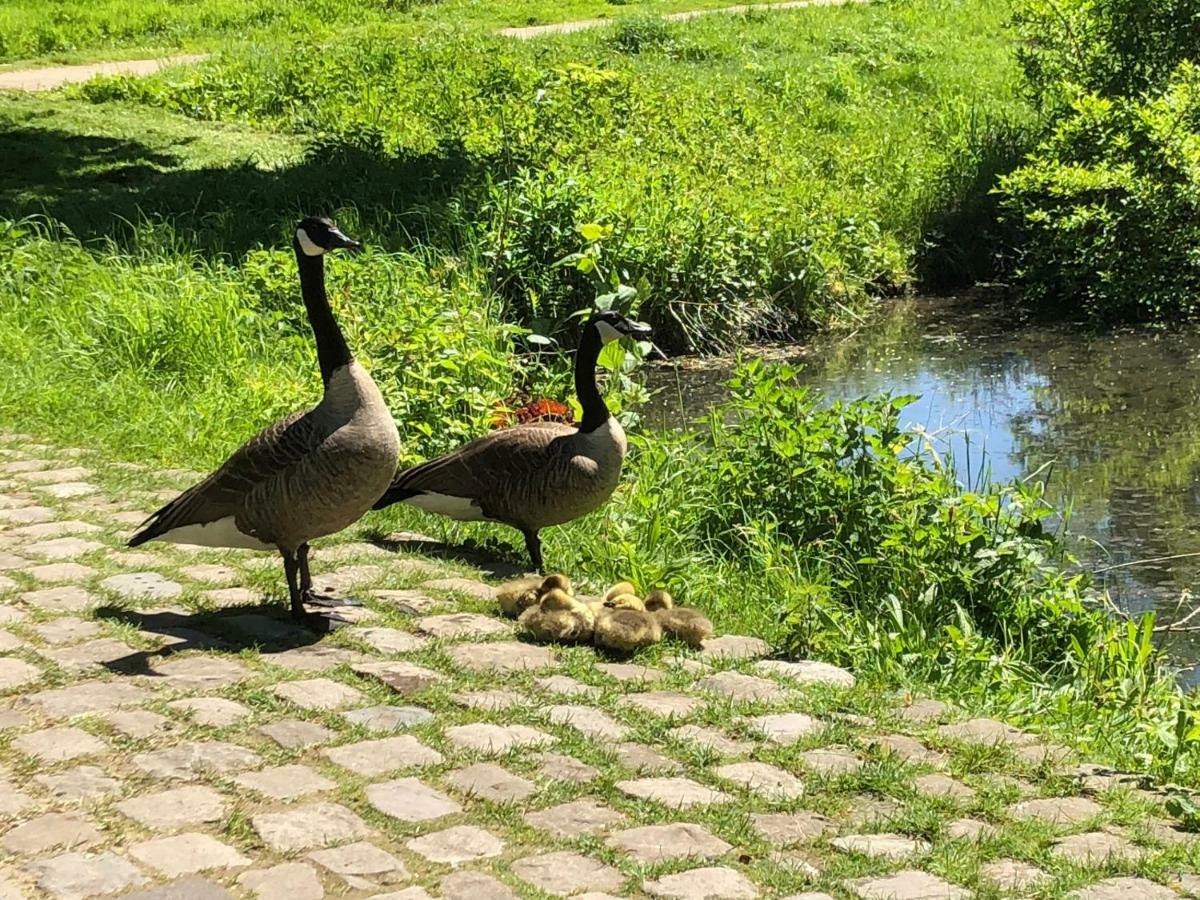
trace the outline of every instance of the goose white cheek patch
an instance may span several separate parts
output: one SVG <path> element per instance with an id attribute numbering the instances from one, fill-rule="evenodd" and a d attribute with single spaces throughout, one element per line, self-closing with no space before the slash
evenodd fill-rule
<path id="1" fill-rule="evenodd" d="M 596 325 L 601 337 L 602 342 L 606 344 L 619 339 L 624 336 L 606 321 L 598 321 Z"/>
<path id="2" fill-rule="evenodd" d="M 299 228 L 296 232 L 296 238 L 303 252 L 309 256 L 316 256 L 324 254 L 325 250 L 311 240 L 303 228 Z"/>

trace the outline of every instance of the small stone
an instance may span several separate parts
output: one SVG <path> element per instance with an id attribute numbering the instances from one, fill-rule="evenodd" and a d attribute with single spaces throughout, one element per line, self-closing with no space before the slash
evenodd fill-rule
<path id="1" fill-rule="evenodd" d="M 337 787 L 336 782 L 326 778 L 307 766 L 296 764 L 289 764 L 243 774 L 232 780 L 240 786 L 279 800 L 290 800 L 320 792 L 332 790 Z"/>
<path id="2" fill-rule="evenodd" d="M 491 833 L 477 827 L 464 825 L 450 828 L 408 841 L 405 846 L 411 851 L 434 863 L 457 865 L 482 859 L 498 856 L 504 851 L 504 844 Z"/>
<path id="3" fill-rule="evenodd" d="M 25 641 L 17 637 L 9 632 L 0 630 L 0 653 L 8 653 L 19 649 L 27 645 Z"/>
<path id="4" fill-rule="evenodd" d="M 129 854 L 139 862 L 167 877 L 176 877 L 207 870 L 240 867 L 250 865 L 252 861 L 229 846 L 201 833 L 188 833 L 169 837 L 156 839 L 133 844 L 128 849 Z"/>
<path id="5" fill-rule="evenodd" d="M 817 813 L 802 811 L 790 813 L 751 814 L 751 820 L 756 831 L 769 843 L 782 846 L 810 843 L 829 833 L 837 830 L 837 824 L 833 819 Z"/>
<path id="6" fill-rule="evenodd" d="M 344 664 L 352 666 L 362 663 L 367 657 L 357 651 L 319 644 L 311 644 L 272 652 L 263 652 L 261 656 L 262 661 L 285 668 L 310 673 L 324 672 Z"/>
<path id="7" fill-rule="evenodd" d="M 446 729 L 445 736 L 454 746 L 464 749 L 493 754 L 503 754 L 514 748 L 539 747 L 554 743 L 554 738 L 536 729 L 520 725 L 503 726 L 489 723 L 476 723 L 468 725 L 454 726 Z"/>
<path id="8" fill-rule="evenodd" d="M 622 701 L 622 705 L 665 718 L 686 718 L 704 705 L 702 700 L 683 693 L 672 691 L 649 691 L 649 692 L 629 694 Z"/>
<path id="9" fill-rule="evenodd" d="M 706 639 L 702 643 L 701 658 L 708 659 L 742 660 L 759 658 L 767 655 L 770 651 L 769 645 L 765 641 L 753 637 L 734 635 L 728 635 Z"/>
<path id="10" fill-rule="evenodd" d="M 16 525 L 24 525 L 51 522 L 56 518 L 56 512 L 49 508 L 38 506 L 22 506 L 20 507 L 9 507 L 0 509 L 0 522 Z"/>
<path id="11" fill-rule="evenodd" d="M 14 554 L 0 552 L 0 571 L 5 571 L 17 569 L 23 569 L 29 565 L 29 560 Z"/>
<path id="12" fill-rule="evenodd" d="M 1058 766 L 1067 762 L 1073 754 L 1069 748 L 1056 744 L 1048 744 L 1039 742 L 1020 747 L 1014 750 L 1014 756 L 1019 760 L 1034 768 L 1049 766 Z"/>
<path id="13" fill-rule="evenodd" d="M 340 876 L 353 888 L 368 889 L 379 884 L 391 884 L 408 879 L 410 875 L 403 863 L 393 855 L 367 842 L 358 842 L 342 846 L 311 852 L 307 857 L 319 865 Z"/>
<path id="14" fill-rule="evenodd" d="M 87 820 L 75 814 L 50 813 L 33 819 L 7 831 L 0 840 L 0 847 L 13 854 L 38 854 L 56 848 L 67 850 L 79 849 L 99 843 L 102 839 L 100 832 Z"/>
<path id="15" fill-rule="evenodd" d="M 42 673 L 40 669 L 21 660 L 12 658 L 0 658 L 0 691 L 9 691 L 25 687 L 41 679 Z"/>
<path id="16" fill-rule="evenodd" d="M 1015 859 L 1000 859 L 982 864 L 979 869 L 980 878 L 994 884 L 1005 891 L 1016 892 L 1036 886 L 1040 882 L 1046 879 L 1046 873 L 1037 867 Z"/>
<path id="17" fill-rule="evenodd" d="M 69 852 L 52 858 L 30 862 L 25 867 L 34 877 L 41 888 L 52 896 L 66 900 L 116 893 L 145 883 L 145 879 L 130 862 L 111 853 L 92 854 L 80 852 Z"/>
<path id="18" fill-rule="evenodd" d="M 771 674 L 783 677 L 802 685 L 820 684 L 840 688 L 849 688 L 855 685 L 855 677 L 847 670 L 824 662 L 812 660 L 789 661 L 775 660 L 763 660 L 755 664 L 755 669 L 764 674 Z"/>
<path id="19" fill-rule="evenodd" d="M 69 672 L 76 673 L 99 668 L 119 669 L 134 660 L 145 657 L 132 647 L 121 641 L 113 639 L 98 639 L 63 648 L 43 649 L 40 654 L 53 661 L 61 668 Z"/>
<path id="20" fill-rule="evenodd" d="M 234 723 L 249 715 L 251 711 L 241 703 L 221 698 L 186 698 L 167 703 L 169 708 L 179 711 L 196 724 L 213 727 L 223 727 Z"/>
<path id="21" fill-rule="evenodd" d="M 923 724 L 942 719 L 951 711 L 951 707 L 943 702 L 931 699 L 920 699 L 906 703 L 893 710 L 896 716 L 908 722 L 915 724 Z"/>
<path id="22" fill-rule="evenodd" d="M 497 589 L 479 581 L 458 577 L 429 580 L 421 585 L 422 589 L 429 590 L 453 592 L 466 595 L 479 600 L 490 601 L 494 599 Z"/>
<path id="23" fill-rule="evenodd" d="M 5 536 L 24 539 L 45 538 L 55 538 L 65 536 L 97 532 L 101 530 L 100 526 L 77 520 L 61 520 L 59 521 L 48 521 L 26 524 L 8 531 Z"/>
<path id="24" fill-rule="evenodd" d="M 752 882 L 739 872 L 727 867 L 702 867 L 644 882 L 642 886 L 643 891 L 653 897 L 670 898 L 674 900 L 752 900 L 760 896 Z"/>
<path id="25" fill-rule="evenodd" d="M 1107 879 L 1069 894 L 1070 900 L 1178 900 L 1178 895 L 1168 888 L 1143 878 L 1133 877 L 1119 877 Z"/>
<path id="26" fill-rule="evenodd" d="M 586 736 L 605 741 L 620 741 L 626 739 L 630 729 L 618 723 L 602 712 L 592 707 L 576 705 L 553 705 L 546 710 L 551 721 L 557 724 L 570 726 Z"/>
<path id="27" fill-rule="evenodd" d="M 335 764 L 363 776 L 377 776 L 396 770 L 440 764 L 444 758 L 440 753 L 424 745 L 412 735 L 369 740 L 325 749 L 322 754 Z"/>
<path id="28" fill-rule="evenodd" d="M 582 697 L 590 699 L 598 699 L 602 693 L 600 688 L 582 683 L 575 679 L 564 675 L 551 675 L 535 678 L 534 682 L 543 690 L 571 697 Z"/>
<path id="29" fill-rule="evenodd" d="M 630 781 L 617 782 L 615 786 L 622 793 L 633 798 L 651 800 L 671 808 L 688 808 L 726 802 L 733 799 L 728 795 L 683 777 L 668 777 L 664 778 L 647 778 Z"/>
<path id="30" fill-rule="evenodd" d="M 989 746 L 1004 744 L 1016 747 L 1026 745 L 1036 741 L 1035 737 L 996 720 L 984 718 L 976 718 L 965 722 L 941 726 L 937 731 L 941 737 L 966 743 Z"/>
<path id="31" fill-rule="evenodd" d="M 625 879 L 618 870 L 583 855 L 569 852 L 554 852 L 519 859 L 512 864 L 511 869 L 518 878 L 550 894 L 557 896 L 567 896 L 587 890 L 614 890 L 619 888 Z"/>
<path id="32" fill-rule="evenodd" d="M 891 800 L 875 796 L 858 796 L 852 800 L 846 816 L 848 823 L 856 827 L 863 828 L 867 826 L 876 827 L 880 825 L 893 823 L 901 817 L 903 811 L 901 805 Z"/>
<path id="33" fill-rule="evenodd" d="M 96 541 L 88 540 L 76 537 L 62 537 L 28 544 L 24 548 L 24 552 L 47 559 L 57 560 L 72 559 L 102 549 L 104 545 Z"/>
<path id="34" fill-rule="evenodd" d="M 168 599 L 180 596 L 183 591 L 180 585 L 155 572 L 138 572 L 111 576 L 100 582 L 100 587 L 126 599 Z"/>
<path id="35" fill-rule="evenodd" d="M 407 615 L 414 616 L 425 615 L 437 607 L 438 601 L 419 591 L 411 590 L 377 590 L 372 592 L 371 596 L 383 605 L 393 608 Z"/>
<path id="36" fill-rule="evenodd" d="M 24 480 L 36 484 L 58 483 L 79 480 L 91 476 L 92 472 L 84 467 L 71 467 L 29 471 L 24 474 Z"/>
<path id="37" fill-rule="evenodd" d="M 969 892 L 930 874 L 917 870 L 906 870 L 882 877 L 863 878 L 849 883 L 849 887 L 863 900 L 966 900 L 971 896 Z"/>
<path id="38" fill-rule="evenodd" d="M 133 797 L 117 804 L 116 808 L 126 816 L 154 830 L 166 830 L 220 821 L 225 817 L 227 804 L 222 795 L 207 787 L 187 786 L 179 788 Z"/>
<path id="39" fill-rule="evenodd" d="M 946 827 L 946 836 L 953 840 L 967 840 L 971 841 L 990 840 L 998 836 L 997 830 L 990 824 L 975 819 L 965 818 L 949 822 Z"/>
<path id="40" fill-rule="evenodd" d="M 521 671 L 546 668 L 552 666 L 556 659 L 547 648 L 511 641 L 501 641 L 492 643 L 462 643 L 451 646 L 448 651 L 449 655 L 457 665 L 472 672 L 483 674 L 502 675 Z"/>
<path id="41" fill-rule="evenodd" d="M 927 842 L 913 839 L 899 834 L 882 833 L 870 834 L 849 835 L 833 839 L 830 845 L 844 852 L 861 854 L 867 856 L 897 861 L 912 856 L 929 852 L 930 846 Z"/>
<path id="42" fill-rule="evenodd" d="M 105 721 L 114 729 L 129 737 L 137 739 L 150 737 L 169 731 L 172 725 L 170 720 L 159 714 L 143 710 L 113 711 L 104 716 Z"/>
<path id="43" fill-rule="evenodd" d="M 432 820 L 461 812 L 462 807 L 445 795 L 428 787 L 417 779 L 412 777 L 368 785 L 365 792 L 368 801 L 377 811 L 402 821 L 413 822 Z"/>
<path id="44" fill-rule="evenodd" d="M 65 617 L 34 625 L 33 629 L 43 641 L 53 645 L 69 644 L 95 637 L 101 631 L 95 622 L 83 620 L 73 617 Z"/>
<path id="45" fill-rule="evenodd" d="M 40 488 L 42 492 L 59 499 L 68 499 L 83 496 L 99 492 L 99 488 L 92 484 L 80 481 L 74 481 L 47 485 Z"/>
<path id="46" fill-rule="evenodd" d="M 335 737 L 336 733 L 321 725 L 297 719 L 284 719 L 259 727 L 258 732 L 283 747 L 289 749 L 299 749 L 317 745 L 327 742 Z"/>
<path id="47" fill-rule="evenodd" d="M 1103 864 L 1112 861 L 1127 861 L 1134 860 L 1141 856 L 1143 851 L 1121 835 L 1104 832 L 1090 832 L 1068 836 L 1054 842 L 1051 848 L 1052 855 L 1080 866 Z"/>
<path id="48" fill-rule="evenodd" d="M 221 657 L 200 655 L 181 658 L 174 658 L 155 666 L 152 670 L 153 676 L 158 682 L 171 689 L 191 691 L 209 691 L 237 684 L 251 677 L 252 673 L 243 665 L 233 660 Z"/>
<path id="49" fill-rule="evenodd" d="M 471 613 L 452 613 L 450 614 L 427 616 L 420 619 L 417 624 L 419 630 L 435 638 L 450 639 L 472 638 L 511 634 L 512 628 L 509 624 L 490 617 Z"/>
<path id="50" fill-rule="evenodd" d="M 657 773 L 669 773 L 681 771 L 682 767 L 678 762 L 657 752 L 642 744 L 629 742 L 616 745 L 613 749 L 619 764 L 624 768 L 639 774 Z"/>
<path id="51" fill-rule="evenodd" d="M 58 774 L 39 774 L 34 776 L 34 780 L 47 789 L 54 799 L 66 802 L 85 802 L 103 798 L 119 792 L 121 788 L 121 782 L 106 775 L 103 770 L 93 766 L 79 766 Z"/>
<path id="52" fill-rule="evenodd" d="M 293 862 L 280 864 L 267 869 L 247 871 L 241 874 L 238 879 L 238 884 L 251 893 L 258 900 L 323 900 L 325 891 L 314 869 L 306 864 Z"/>
<path id="53" fill-rule="evenodd" d="M 13 747 L 26 755 L 35 757 L 43 762 L 52 763 L 63 762 L 85 756 L 101 753 L 107 750 L 107 746 L 97 738 L 78 728 L 72 727 L 55 727 L 27 733 L 16 738 L 12 743 Z"/>
<path id="54" fill-rule="evenodd" d="M 598 772 L 595 768 L 567 755 L 549 752 L 540 752 L 532 755 L 532 759 L 539 764 L 538 774 L 545 780 L 555 780 L 578 784 L 586 784 L 597 778 Z"/>
<path id="55" fill-rule="evenodd" d="M 856 755 L 850 751 L 838 749 L 815 749 L 799 754 L 804 766 L 811 771 L 823 776 L 832 778 L 859 772 L 863 766 L 862 760 Z"/>
<path id="56" fill-rule="evenodd" d="M 285 682 L 276 686 L 273 692 L 276 696 L 304 709 L 315 710 L 331 710 L 364 702 L 366 698 L 360 691 L 324 677 L 304 680 Z"/>
<path id="57" fill-rule="evenodd" d="M 782 769 L 762 762 L 744 762 L 722 766 L 716 769 L 715 774 L 719 777 L 737 784 L 761 798 L 771 801 L 782 801 L 796 799 L 804 795 L 804 785 L 799 779 Z"/>
<path id="58" fill-rule="evenodd" d="M 360 726 L 370 731 L 381 733 L 401 731 L 433 720 L 435 716 L 428 710 L 420 707 L 406 706 L 379 705 L 344 712 L 342 716 L 348 723 Z"/>
<path id="59" fill-rule="evenodd" d="M 261 759 L 256 753 L 238 745 L 217 741 L 186 743 L 163 749 L 136 754 L 132 759 L 133 766 L 154 777 L 186 781 L 192 781 L 209 773 L 224 774 L 256 767 L 261 764 Z"/>
<path id="60" fill-rule="evenodd" d="M 124 900 L 234 900 L 233 896 L 220 885 L 208 880 L 196 878 L 181 878 L 163 885 L 126 895 Z"/>
<path id="61" fill-rule="evenodd" d="M 928 797 L 949 799 L 958 802 L 969 803 L 975 799 L 976 793 L 973 789 L 950 777 L 942 774 L 928 774 L 914 777 L 912 784 L 914 790 Z"/>
<path id="62" fill-rule="evenodd" d="M 549 832 L 559 837 L 571 838 L 586 834 L 597 834 L 625 821 L 625 815 L 590 799 L 580 799 L 542 810 L 528 813 L 523 817 L 526 824 Z"/>
<path id="63" fill-rule="evenodd" d="M 377 663 L 361 663 L 352 666 L 353 671 L 360 675 L 378 680 L 390 687 L 403 696 L 410 696 L 424 691 L 444 680 L 443 676 L 426 668 L 403 662 L 381 662 Z"/>
<path id="64" fill-rule="evenodd" d="M 0 605 L 0 624 L 8 624 L 23 623 L 28 620 L 28 615 L 22 610 L 10 605 Z M 0 592 L 11 588 L 0 581 Z"/>
<path id="65" fill-rule="evenodd" d="M 492 712 L 502 711 L 527 702 L 527 698 L 515 692 L 504 690 L 482 690 L 478 691 L 460 692 L 451 695 L 451 700 L 464 708 L 475 709 Z"/>
<path id="66" fill-rule="evenodd" d="M 478 763 L 450 773 L 443 777 L 447 783 L 471 797 L 495 803 L 515 802 L 530 796 L 535 790 L 534 785 L 522 778 L 511 773 L 499 766 L 488 763 Z"/>
<path id="67" fill-rule="evenodd" d="M 712 859 L 724 855 L 733 849 L 731 845 L 713 835 L 701 825 L 688 823 L 674 823 L 665 825 L 653 825 L 629 829 L 613 834 L 608 841 L 609 846 L 644 864 L 652 865 L 680 858 Z"/>
<path id="68" fill-rule="evenodd" d="M 774 681 L 733 671 L 723 671 L 699 679 L 696 684 L 700 689 L 723 696 L 734 702 L 772 701 L 788 696 L 786 690 Z"/>
<path id="69" fill-rule="evenodd" d="M 751 744 L 728 737 L 716 729 L 694 725 L 685 725 L 668 732 L 669 736 L 678 741 L 695 744 L 720 756 L 733 757 L 748 755 L 753 749 Z"/>
<path id="70" fill-rule="evenodd" d="M 184 567 L 180 570 L 181 574 L 190 579 L 210 584 L 223 586 L 232 584 L 239 580 L 241 576 L 238 570 L 228 566 L 211 564 L 198 564 Z"/>
<path id="71" fill-rule="evenodd" d="M 1061 798 L 1044 798 L 1022 801 L 1009 808 L 1009 815 L 1015 819 L 1025 821 L 1035 819 L 1049 825 L 1066 826 L 1075 825 L 1103 814 L 1103 808 L 1091 800 L 1081 797 L 1063 797 Z"/>
<path id="72" fill-rule="evenodd" d="M 360 640 L 376 651 L 383 654 L 402 654 L 422 649 L 427 643 L 426 639 L 403 630 L 391 628 L 377 627 L 369 628 L 356 628 L 349 631 L 349 635 Z"/>
<path id="73" fill-rule="evenodd" d="M 517 895 L 503 883 L 491 876 L 479 872 L 463 871 L 445 876 L 440 883 L 441 900 L 518 900 Z"/>
<path id="74" fill-rule="evenodd" d="M 251 823 L 257 834 L 270 849 L 279 853 L 290 853 L 321 848 L 370 837 L 373 833 L 364 821 L 350 810 L 339 804 L 320 802 L 304 806 L 294 807 L 278 812 L 265 812 L 251 816 Z"/>
<path id="75" fill-rule="evenodd" d="M 626 663 L 597 663 L 596 669 L 611 678 L 625 684 L 644 684 L 653 682 L 662 678 L 663 674 L 660 670 L 648 666 Z"/>
<path id="76" fill-rule="evenodd" d="M 778 744 L 787 745 L 820 733 L 826 728 L 824 723 L 803 713 L 785 713 L 751 718 L 747 721 L 766 736 L 768 740 Z"/>
<path id="77" fill-rule="evenodd" d="M 886 752 L 892 753 L 911 763 L 923 763 L 935 766 L 940 766 L 946 764 L 947 758 L 944 754 L 932 750 L 913 738 L 903 735 L 885 735 L 870 738 L 870 743 Z"/>
<path id="78" fill-rule="evenodd" d="M 79 587 L 70 586 L 54 590 L 42 590 L 23 593 L 20 598 L 28 604 L 65 611 L 77 611 L 85 608 L 96 601 L 91 594 Z M 25 574 L 42 583 L 57 583 L 86 580 L 94 577 L 98 571 L 91 567 L 75 563 L 56 563 L 32 567 L 25 570 Z"/>

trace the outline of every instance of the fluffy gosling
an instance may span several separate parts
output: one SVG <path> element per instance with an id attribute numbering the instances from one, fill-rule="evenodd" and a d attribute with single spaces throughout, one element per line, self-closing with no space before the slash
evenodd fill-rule
<path id="1" fill-rule="evenodd" d="M 527 608 L 520 616 L 518 621 L 537 641 L 569 643 L 584 641 L 592 638 L 594 618 L 590 609 L 560 588 L 552 588 L 542 598 L 538 605 Z"/>
<path id="2" fill-rule="evenodd" d="M 653 615 L 647 612 L 641 600 L 631 593 L 623 593 L 607 601 L 603 610 L 595 619 L 594 630 L 594 642 L 599 646 L 623 653 L 629 653 L 652 645 L 662 640 L 662 628 Z"/>
<path id="3" fill-rule="evenodd" d="M 510 618 L 517 618 L 527 609 L 536 605 L 545 594 L 554 589 L 562 590 L 570 596 L 573 592 L 570 580 L 566 575 L 554 574 L 545 577 L 537 576 L 528 576 L 509 581 L 498 588 L 496 597 L 503 614 Z"/>
<path id="4" fill-rule="evenodd" d="M 703 641 L 714 633 L 713 625 L 710 620 L 698 611 L 686 608 L 675 607 L 671 594 L 664 590 L 659 589 L 650 592 L 644 602 L 646 610 L 650 612 L 665 633 L 684 641 L 694 647 L 699 647 Z"/>
<path id="5" fill-rule="evenodd" d="M 637 597 L 637 590 L 629 581 L 621 581 L 609 588 L 602 598 L 603 602 L 607 603 L 622 595 L 628 594 Z"/>

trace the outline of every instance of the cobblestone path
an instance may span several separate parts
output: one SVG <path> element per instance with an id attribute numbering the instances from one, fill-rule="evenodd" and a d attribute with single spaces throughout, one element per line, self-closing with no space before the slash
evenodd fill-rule
<path id="1" fill-rule="evenodd" d="M 851 673 L 821 663 L 772 661 L 756 639 L 723 635 L 697 653 L 666 645 L 632 661 L 607 659 L 588 649 L 524 644 L 495 612 L 482 570 L 413 551 L 428 546 L 412 538 L 327 544 L 313 554 L 318 585 L 352 590 L 368 601 L 352 628 L 320 638 L 295 628 L 286 617 L 278 561 L 268 555 L 183 548 L 122 549 L 128 530 L 194 473 L 152 472 L 6 435 L 0 447 L 0 897 L 314 900 L 324 897 L 484 900 L 519 897 L 850 898 L 1077 897 L 1092 900 L 1197 896 L 1197 843 L 1168 819 L 1160 795 L 1025 732 L 925 699 L 891 696 L 855 685 Z"/>

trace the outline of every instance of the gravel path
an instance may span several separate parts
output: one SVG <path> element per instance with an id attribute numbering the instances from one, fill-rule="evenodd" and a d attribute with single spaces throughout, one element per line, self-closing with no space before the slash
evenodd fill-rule
<path id="1" fill-rule="evenodd" d="M 131 75 L 140 76 L 152 74 L 168 66 L 190 64 L 204 59 L 205 55 L 178 55 L 163 58 L 93 63 L 67 66 L 34 68 L 0 72 L 0 90 L 31 91 L 45 91 L 52 90 L 67 84 L 84 82 L 98 75 Z"/>

